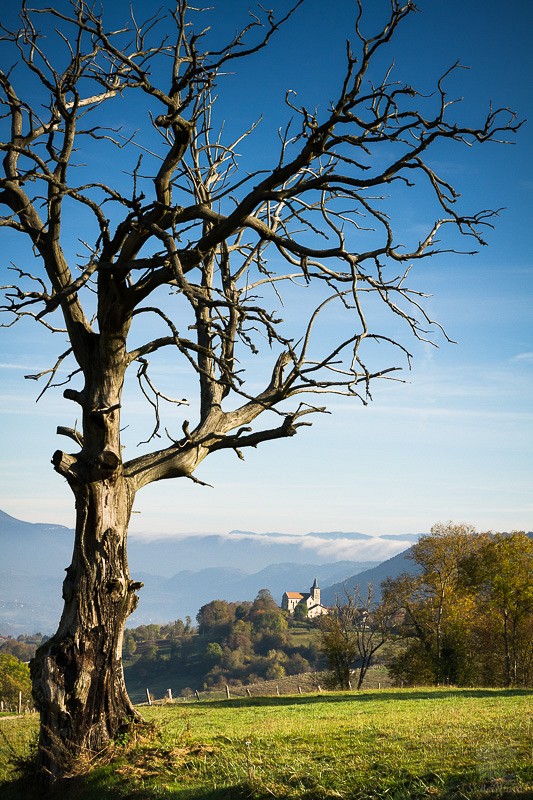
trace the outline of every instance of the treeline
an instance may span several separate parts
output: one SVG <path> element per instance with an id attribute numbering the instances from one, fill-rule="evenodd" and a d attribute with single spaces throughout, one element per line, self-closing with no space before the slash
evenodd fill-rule
<path id="1" fill-rule="evenodd" d="M 524 533 L 478 533 L 470 525 L 436 524 L 430 535 L 422 537 L 412 548 L 411 557 L 417 566 L 418 574 L 406 574 L 383 583 L 382 605 L 386 608 L 397 608 L 401 612 L 400 623 L 395 626 L 394 634 L 405 644 L 389 662 L 388 670 L 397 683 L 420 684 L 450 683 L 463 686 L 528 687 L 533 685 L 533 539 Z"/>
<path id="2" fill-rule="evenodd" d="M 39 632 L 28 635 L 20 635 L 16 638 L 9 636 L 5 637 L 0 645 L 0 654 L 9 654 L 14 656 L 20 661 L 28 663 L 35 654 L 37 647 L 47 641 L 50 637 Z"/>
<path id="3" fill-rule="evenodd" d="M 307 672 L 324 665 L 317 631 L 304 621 L 294 620 L 281 610 L 267 589 L 261 589 L 253 602 L 231 602 L 216 600 L 202 606 L 196 617 L 197 627 L 193 626 L 190 619 L 183 622 L 179 620 L 169 625 L 148 625 L 125 630 L 123 651 L 126 661 L 126 678 L 128 683 L 152 682 L 165 677 L 194 688 L 203 689 L 269 680 Z"/>

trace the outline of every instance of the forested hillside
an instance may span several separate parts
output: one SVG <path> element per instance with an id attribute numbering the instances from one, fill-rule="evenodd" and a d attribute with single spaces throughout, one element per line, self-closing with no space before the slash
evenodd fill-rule
<path id="1" fill-rule="evenodd" d="M 146 688 L 167 685 L 178 691 L 186 689 L 196 690 L 279 679 L 287 675 L 295 675 L 326 667 L 320 648 L 319 631 L 310 623 L 295 621 L 278 607 L 268 590 L 261 590 L 253 602 L 249 601 L 237 603 L 215 600 L 203 606 L 198 612 L 195 627 L 190 619 L 183 622 L 179 620 L 169 625 L 148 625 L 126 630 L 124 640 L 125 673 L 128 690 L 134 699 L 144 699 Z"/>

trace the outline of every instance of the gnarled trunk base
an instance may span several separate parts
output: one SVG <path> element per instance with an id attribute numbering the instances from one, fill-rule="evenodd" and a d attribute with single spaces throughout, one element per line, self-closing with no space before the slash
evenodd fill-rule
<path id="1" fill-rule="evenodd" d="M 126 620 L 137 604 L 135 592 L 141 585 L 130 580 L 126 552 L 126 534 L 133 500 L 133 496 L 126 482 L 121 479 L 112 483 L 105 481 L 89 484 L 76 492 L 77 520 L 73 558 L 63 585 L 64 609 L 57 633 L 39 649 L 31 665 L 34 698 L 41 715 L 39 766 L 43 781 L 48 782 L 76 771 L 96 755 L 131 721 L 140 718 L 130 702 L 125 685 L 122 664 L 122 640 Z"/>

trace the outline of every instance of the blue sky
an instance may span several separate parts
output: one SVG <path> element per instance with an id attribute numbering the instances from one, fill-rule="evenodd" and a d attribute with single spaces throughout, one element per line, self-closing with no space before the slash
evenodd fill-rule
<path id="1" fill-rule="evenodd" d="M 415 354 L 412 371 L 403 376 L 407 382 L 375 384 L 370 406 L 334 397 L 327 405 L 332 414 L 320 416 L 297 436 L 247 452 L 244 464 L 232 454 L 214 454 L 201 465 L 197 475 L 215 488 L 204 488 L 183 480 L 151 485 L 138 494 L 132 525 L 133 532 L 221 532 L 234 529 L 298 533 L 313 530 L 343 530 L 377 534 L 427 531 L 435 522 L 450 519 L 472 523 L 482 530 L 533 529 L 533 326 L 532 322 L 533 268 L 530 244 L 533 183 L 531 122 L 522 127 L 513 146 L 462 147 L 438 152 L 439 170 L 460 189 L 464 206 L 470 210 L 505 207 L 487 239 L 490 245 L 474 257 L 441 256 L 416 268 L 416 285 L 432 295 L 427 308 L 458 344 L 448 344 L 438 336 L 439 349 L 408 341 Z M 383 70 L 394 59 L 396 76 L 428 91 L 438 76 L 458 60 L 471 68 L 456 74 L 450 94 L 465 98 L 457 116 L 479 121 L 488 104 L 511 106 L 522 119 L 532 113 L 531 5 L 525 0 L 512 0 L 504 5 L 496 0 L 449 0 L 445 3 L 420 0 L 421 12 L 406 22 L 382 61 Z M 56 448 L 69 446 L 54 434 L 58 424 L 73 424 L 76 412 L 57 390 L 35 404 L 39 388 L 22 377 L 51 365 L 50 342 L 29 325 L 0 330 L 0 434 L 2 439 L 0 509 L 26 520 L 73 524 L 74 516 L 71 492 L 49 463 Z M 344 40 L 351 35 L 352 2 L 308 0 L 268 50 L 249 63 L 249 74 L 230 76 L 220 98 L 226 105 L 228 131 L 241 130 L 263 114 L 256 138 L 245 153 L 267 163 L 277 144 L 276 129 L 284 120 L 283 98 L 287 87 L 297 91 L 300 102 L 324 107 L 335 92 L 343 62 Z M 231 32 L 250 4 L 238 1 L 220 5 L 214 22 Z M 131 445 L 143 437 L 149 425 L 141 402 L 132 396 L 130 406 Z M 425 211 L 423 197 L 397 210 L 407 235 L 415 231 Z M 9 260 L 21 258 L 17 240 L 6 234 L 2 246 L 2 284 Z M 183 379 L 167 364 L 160 364 L 161 377 L 172 386 Z M 367 1 L 369 27 L 386 3 Z M 130 3 L 113 2 L 113 17 L 119 19 Z M 137 3 L 138 17 L 150 4 Z"/>

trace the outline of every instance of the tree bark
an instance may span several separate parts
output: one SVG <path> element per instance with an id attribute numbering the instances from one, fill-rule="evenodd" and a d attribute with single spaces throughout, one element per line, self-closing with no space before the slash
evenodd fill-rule
<path id="1" fill-rule="evenodd" d="M 74 765 L 102 750 L 124 725 L 140 717 L 131 704 L 125 686 L 122 663 L 122 645 L 125 622 L 139 601 L 134 591 L 143 585 L 130 580 L 126 550 L 126 536 L 134 495 L 132 488 L 122 476 L 115 480 L 102 480 L 87 484 L 76 490 L 77 521 L 73 557 L 63 584 L 64 609 L 57 633 L 39 649 L 31 666 L 34 698 L 41 717 L 39 764 L 41 775 L 46 782 L 71 773 Z"/>

